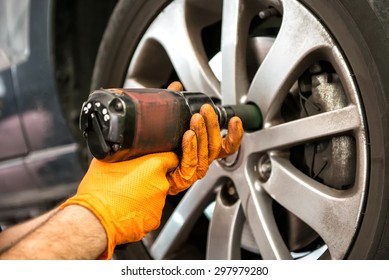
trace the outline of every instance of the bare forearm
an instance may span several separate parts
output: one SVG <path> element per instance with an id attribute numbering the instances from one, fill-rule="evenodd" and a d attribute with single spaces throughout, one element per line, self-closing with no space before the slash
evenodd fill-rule
<path id="1" fill-rule="evenodd" d="M 44 223 L 21 240 L 15 245 L 1 255 L 0 259 L 96 259 L 105 251 L 107 244 L 107 240 L 104 228 L 96 217 L 87 209 L 77 205 L 71 205 L 59 211 Z"/>
<path id="2" fill-rule="evenodd" d="M 58 209 L 54 209 L 50 211 L 33 219 L 27 221 L 13 226 L 8 228 L 0 234 L 0 253 L 3 252 L 14 245 L 20 240 L 28 234 L 40 226 L 45 222 L 52 216 L 53 216 Z"/>

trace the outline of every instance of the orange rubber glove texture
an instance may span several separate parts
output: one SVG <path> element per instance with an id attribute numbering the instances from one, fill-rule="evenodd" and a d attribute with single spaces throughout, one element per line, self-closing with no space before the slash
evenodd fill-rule
<path id="1" fill-rule="evenodd" d="M 190 130 L 186 131 L 183 137 L 182 144 L 183 155 L 179 165 L 175 170 L 169 173 L 167 177 L 171 186 L 169 190 L 169 194 L 173 195 L 186 189 L 199 179 L 203 178 L 213 160 L 225 157 L 236 152 L 240 145 L 243 135 L 243 128 L 241 120 L 237 117 L 233 117 L 229 122 L 227 135 L 222 139 L 217 116 L 211 105 L 206 104 L 201 107 L 199 114 L 194 114 L 191 119 L 190 124 Z"/>
<path id="2" fill-rule="evenodd" d="M 107 251 L 99 258 L 104 259 L 110 259 L 116 245 L 140 240 L 149 232 L 155 229 L 159 226 L 163 208 L 168 190 L 170 186 L 166 178 L 166 174 L 178 165 L 178 158 L 176 154 L 172 152 L 147 155 L 127 161 L 112 163 L 107 163 L 93 159 L 87 172 L 80 184 L 76 195 L 62 204 L 60 208 L 63 208 L 71 204 L 77 204 L 85 207 L 94 213 L 100 221 L 104 227 L 107 235 L 108 243 Z"/>
<path id="3" fill-rule="evenodd" d="M 237 117 L 232 117 L 228 124 L 228 134 L 222 139 L 219 125 L 218 118 L 214 110 L 209 104 L 204 104 L 200 110 L 200 114 L 194 114 L 191 119 L 190 124 L 190 130 L 186 131 L 183 137 L 182 144 L 182 148 L 183 154 L 179 165 L 174 171 L 169 173 L 167 177 L 171 185 L 169 194 L 173 195 L 186 189 L 192 185 L 196 181 L 204 177 L 212 161 L 216 159 L 225 157 L 236 152 L 240 145 L 243 135 L 243 126 L 241 120 Z M 183 87 L 180 82 L 176 81 L 168 85 L 168 89 L 176 91 L 182 91 Z"/>

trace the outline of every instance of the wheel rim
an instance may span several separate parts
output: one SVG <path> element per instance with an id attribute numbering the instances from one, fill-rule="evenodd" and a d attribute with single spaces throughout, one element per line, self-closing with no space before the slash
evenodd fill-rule
<path id="1" fill-rule="evenodd" d="M 288 259 L 296 257 L 282 230 L 275 204 L 307 225 L 319 237 L 308 242 L 327 249 L 332 259 L 340 259 L 346 257 L 359 226 L 367 184 L 368 165 L 367 134 L 356 83 L 340 48 L 322 23 L 298 1 L 255 1 L 243 0 L 227 2 L 217 1 L 172 1 L 148 28 L 131 60 L 124 87 L 164 87 L 172 79 L 178 78 L 187 90 L 203 92 L 228 104 L 252 102 L 258 105 L 263 114 L 264 126 L 262 130 L 245 134 L 239 153 L 226 164 L 224 159 L 212 164 L 206 177 L 194 184 L 182 199 L 162 228 L 157 238 L 144 239 L 144 243 L 152 257 L 157 259 L 166 258 L 186 240 L 197 219 L 213 201 L 214 205 L 208 234 L 207 251 L 206 257 L 212 259 L 232 259 L 241 257 L 241 247 L 248 247 L 265 259 Z M 273 7 L 272 12 L 282 19 L 275 35 L 254 34 L 253 29 L 266 24 L 269 19 L 258 20 L 257 16 L 260 11 L 269 12 L 268 6 Z M 216 27 L 221 20 L 221 35 L 213 37 L 216 45 L 220 44 L 219 49 L 207 46 L 205 30 L 210 26 Z M 300 91 L 299 100 L 302 105 L 291 113 L 287 101 L 296 91 Z M 306 97 L 300 92 L 306 72 L 310 75 L 311 83 Z M 308 157 L 312 150 L 314 164 L 296 162 L 295 157 Z M 221 57 L 221 73 L 211 63 Z M 330 154 L 317 151 L 325 146 L 330 146 Z M 255 55 L 255 71 L 248 65 Z M 314 112 L 309 106 L 320 107 L 321 112 Z"/>

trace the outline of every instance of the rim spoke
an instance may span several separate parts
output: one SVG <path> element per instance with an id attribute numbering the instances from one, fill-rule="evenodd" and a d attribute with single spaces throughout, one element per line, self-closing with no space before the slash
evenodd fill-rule
<path id="1" fill-rule="evenodd" d="M 251 230 L 254 240 L 263 259 L 291 259 L 291 255 L 281 236 L 276 223 L 273 211 L 273 199 L 262 188 L 255 185 L 252 179 L 257 178 L 254 171 L 248 167 L 252 165 L 252 162 L 247 165 L 244 164 L 232 174 L 232 178 L 238 192 L 246 220 Z M 245 173 L 245 176 L 240 175 Z"/>
<path id="2" fill-rule="evenodd" d="M 242 96 L 242 95 L 247 93 L 248 85 L 246 69 L 246 53 L 247 31 L 249 24 L 249 17 L 246 5 L 247 0 L 239 0 L 235 1 L 224 1 L 223 6 L 222 37 L 222 42 L 221 46 L 222 50 L 222 81 L 221 85 L 223 98 L 222 102 L 225 104 L 237 104 Z"/>
<path id="3" fill-rule="evenodd" d="M 178 248 L 187 238 L 193 226 L 205 208 L 214 198 L 214 189 L 221 184 L 219 175 L 216 169 L 218 168 L 214 163 L 205 177 L 201 180 L 196 182 L 187 192 L 173 212 L 150 249 L 151 256 L 155 259 L 162 259 L 166 258 L 168 254 Z"/>
<path id="4" fill-rule="evenodd" d="M 321 184 L 305 175 L 297 169 L 286 159 L 273 156 L 271 162 L 272 166 L 271 177 L 263 186 L 269 195 L 288 210 L 297 216 L 316 231 L 323 239 L 329 248 L 332 257 L 336 259 L 343 257 L 351 241 L 357 225 L 358 213 L 358 208 L 360 204 L 361 192 L 345 191 L 336 190 Z"/>
<path id="5" fill-rule="evenodd" d="M 216 204 L 213 213 L 208 233 L 207 252 L 207 259 L 240 259 L 241 254 L 240 250 L 242 233 L 244 218 L 240 200 L 236 200 L 233 204 L 226 203 L 221 197 L 220 191 L 216 200 Z"/>
<path id="6" fill-rule="evenodd" d="M 150 75 L 150 73 L 138 73 L 141 66 L 145 64 L 145 59 L 152 60 L 156 49 L 151 46 L 158 43 L 168 57 L 171 63 L 184 87 L 194 91 L 199 91 L 204 92 L 213 97 L 220 97 L 220 85 L 214 74 L 209 66 L 207 57 L 203 49 L 200 32 L 201 28 L 193 28 L 190 21 L 196 16 L 189 16 L 185 1 L 175 1 L 165 9 L 156 19 L 143 37 L 133 58 L 126 78 L 130 80 L 142 75 Z M 154 71 L 156 75 L 162 71 L 160 67 L 155 67 L 149 71 Z"/>
<path id="7" fill-rule="evenodd" d="M 251 192 L 254 194 L 254 198 L 250 197 L 245 214 L 257 245 L 263 259 L 291 259 L 291 255 L 280 234 L 274 218 L 272 207 L 272 200 L 261 188 L 259 191 Z"/>
<path id="8" fill-rule="evenodd" d="M 278 149 L 283 149 L 303 143 L 334 135 L 341 133 L 358 129 L 361 125 L 360 117 L 356 106 L 352 105 L 341 109 L 320 114 L 304 118 L 267 128 L 257 132 L 246 135 L 245 142 L 245 148 L 249 153 L 256 152 L 261 152 Z"/>
<path id="9" fill-rule="evenodd" d="M 310 64 L 310 55 L 319 49 L 331 49 L 333 42 L 321 25 L 309 12 L 295 1 L 283 1 L 284 7 L 284 12 L 282 25 L 274 44 L 255 76 L 248 93 L 248 100 L 256 103 L 260 107 L 264 117 L 265 124 L 273 118 L 279 109 L 289 89 L 301 74 Z"/>

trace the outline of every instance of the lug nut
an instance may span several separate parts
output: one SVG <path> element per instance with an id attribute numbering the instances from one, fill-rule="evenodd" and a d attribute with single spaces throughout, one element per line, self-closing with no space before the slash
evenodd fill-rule
<path id="1" fill-rule="evenodd" d="M 227 191 L 230 196 L 232 196 L 236 195 L 236 191 L 234 186 L 229 186 Z"/>
<path id="2" fill-rule="evenodd" d="M 259 177 L 262 182 L 266 182 L 270 177 L 271 175 L 272 167 L 270 159 L 268 155 L 267 154 L 263 154 L 259 160 L 258 165 L 258 169 Z"/>
<path id="3" fill-rule="evenodd" d="M 227 206 L 229 205 L 233 205 L 239 198 L 238 193 L 232 181 L 228 181 L 222 188 L 220 194 L 221 194 L 221 198 L 223 202 L 223 204 Z"/>
<path id="4" fill-rule="evenodd" d="M 275 8 L 269 8 L 259 12 L 259 15 L 260 19 L 264 20 L 265 19 L 272 17 L 270 16 L 274 16 L 279 15 L 279 13 Z"/>

